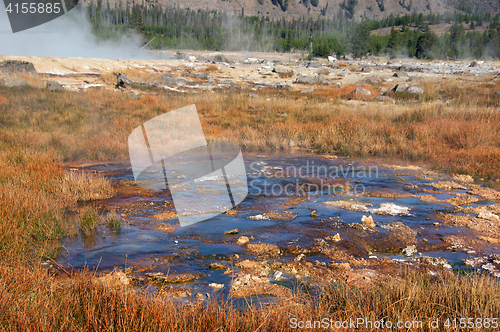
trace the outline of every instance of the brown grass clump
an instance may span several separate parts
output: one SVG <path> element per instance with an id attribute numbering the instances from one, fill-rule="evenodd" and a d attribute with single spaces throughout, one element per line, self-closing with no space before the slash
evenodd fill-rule
<path id="1" fill-rule="evenodd" d="M 188 305 L 175 305 L 166 298 L 127 288 L 128 282 L 108 284 L 102 282 L 89 273 L 67 276 L 58 276 L 40 268 L 18 267 L 14 268 L 0 263 L 0 326 L 7 330 L 54 331 L 68 330 L 85 331 L 215 331 L 294 331 L 294 322 L 303 321 L 313 323 L 325 318 L 330 322 L 356 320 L 363 317 L 367 321 L 390 321 L 395 325 L 399 321 L 413 322 L 415 331 L 422 324 L 422 330 L 428 330 L 428 321 L 439 319 L 441 327 L 449 319 L 465 317 L 483 318 L 498 317 L 500 313 L 500 285 L 498 280 L 485 275 L 458 276 L 446 273 L 439 277 L 433 277 L 428 274 L 405 270 L 398 271 L 399 277 L 378 281 L 369 287 L 348 286 L 344 281 L 321 285 L 321 291 L 318 298 L 297 289 L 291 297 L 280 300 L 274 304 L 260 306 L 250 303 L 237 310 L 230 299 L 222 302 L 216 295 L 207 303 L 195 303 Z M 357 326 L 357 330 L 364 331 L 374 330 L 364 324 Z M 322 330 L 317 326 L 310 331 Z"/>

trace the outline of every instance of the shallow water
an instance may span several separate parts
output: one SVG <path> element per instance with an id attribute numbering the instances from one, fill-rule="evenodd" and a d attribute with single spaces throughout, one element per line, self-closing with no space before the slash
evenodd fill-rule
<path id="1" fill-rule="evenodd" d="M 242 246 L 234 244 L 240 235 L 253 236 L 251 243 L 270 243 L 278 245 L 284 255 L 278 260 L 293 260 L 296 256 L 294 248 L 314 248 L 318 240 L 339 233 L 343 240 L 337 246 L 354 256 L 367 259 L 371 257 L 409 260 L 400 252 L 404 245 L 390 237 L 389 223 L 400 222 L 417 232 L 416 243 L 418 251 L 429 257 L 444 257 L 456 270 L 465 268 L 463 258 L 497 253 L 493 245 L 484 242 L 476 243 L 475 248 L 450 248 L 442 241 L 445 236 L 457 235 L 465 239 L 477 239 L 472 230 L 442 224 L 436 217 L 439 212 L 451 212 L 454 208 L 451 204 L 424 202 L 417 197 L 430 194 L 424 190 L 435 190 L 429 183 L 449 178 L 444 175 L 415 168 L 388 167 L 341 158 L 328 159 L 317 156 L 246 154 L 245 158 L 249 195 L 235 210 L 240 212 L 236 215 L 222 214 L 211 219 L 185 227 L 180 227 L 176 218 L 160 222 L 176 228 L 172 233 L 166 233 L 147 226 L 159 222 L 152 216 L 168 207 L 172 210 L 172 201 L 168 191 L 150 191 L 136 188 L 129 163 L 96 164 L 84 168 L 99 172 L 115 182 L 119 196 L 99 203 L 107 209 L 118 209 L 130 206 L 122 216 L 121 231 L 113 231 L 105 225 L 99 225 L 96 235 L 67 238 L 64 245 L 65 250 L 58 259 L 59 264 L 77 268 L 88 267 L 111 271 L 115 267 L 126 268 L 132 266 L 137 270 L 170 274 L 189 272 L 204 273 L 206 277 L 182 286 L 203 294 L 214 292 L 208 285 L 213 282 L 226 285 L 220 293 L 227 294 L 233 275 L 224 273 L 225 269 L 211 270 L 208 265 L 213 262 L 221 262 L 229 267 L 233 264 L 234 254 L 240 255 L 240 260 L 256 258 Z M 325 203 L 325 201 L 354 200 L 375 210 L 384 202 L 410 208 L 408 215 L 383 215 L 347 210 Z M 270 211 L 291 212 L 297 215 L 293 220 L 253 220 L 249 218 Z M 379 232 L 370 232 L 351 227 L 353 223 L 359 224 L 363 215 L 372 215 Z M 466 193 L 465 189 L 448 192 L 436 191 L 431 195 L 440 200 L 450 199 L 457 193 Z M 330 263 L 330 258 L 313 251 L 304 259 Z M 496 203 L 482 200 L 467 206 L 476 206 Z M 237 227 L 239 234 L 227 235 L 223 233 Z M 339 186 L 333 190 L 321 186 L 327 183 Z M 352 185 L 350 191 L 340 186 L 345 183 Z M 311 217 L 313 209 L 319 216 Z"/>

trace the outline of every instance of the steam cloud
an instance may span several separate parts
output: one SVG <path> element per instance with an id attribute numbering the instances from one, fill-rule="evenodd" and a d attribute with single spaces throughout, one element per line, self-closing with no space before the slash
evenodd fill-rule
<path id="1" fill-rule="evenodd" d="M 12 32 L 4 5 L 0 5 L 0 55 L 41 56 L 102 58 L 138 58 L 142 59 L 156 57 L 152 53 L 145 51 L 139 51 L 143 44 L 141 38 L 138 34 L 131 32 L 123 35 L 119 40 L 114 42 L 110 41 L 102 42 L 97 40 L 91 31 L 91 26 L 84 9 L 82 11 L 79 5 L 67 14 L 45 24 L 17 33 Z"/>

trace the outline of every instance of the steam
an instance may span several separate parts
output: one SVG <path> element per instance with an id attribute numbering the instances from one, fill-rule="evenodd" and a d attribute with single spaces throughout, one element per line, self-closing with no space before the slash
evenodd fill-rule
<path id="1" fill-rule="evenodd" d="M 42 25 L 16 33 L 12 33 L 5 7 L 0 5 L 0 55 L 38 56 L 104 58 L 116 59 L 121 58 L 130 58 L 146 59 L 156 57 L 153 53 L 139 50 L 143 44 L 142 36 L 132 31 L 122 34 L 117 41 L 98 41 L 92 33 L 90 22 L 80 4 L 68 13 Z"/>

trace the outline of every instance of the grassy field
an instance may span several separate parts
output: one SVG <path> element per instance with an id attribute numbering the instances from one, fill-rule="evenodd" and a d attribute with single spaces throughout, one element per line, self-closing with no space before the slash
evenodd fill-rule
<path id="1" fill-rule="evenodd" d="M 238 143 L 247 151 L 270 151 L 300 148 L 312 152 L 361 157 L 378 157 L 425 163 L 446 171 L 463 173 L 494 181 L 500 177 L 500 96 L 491 93 L 500 87 L 447 81 L 419 83 L 428 92 L 418 97 L 402 94 L 387 94 L 396 99 L 396 104 L 370 103 L 377 91 L 366 100 L 351 100 L 354 86 L 316 91 L 306 96 L 295 91 L 261 90 L 258 98 L 251 98 L 248 91 L 200 92 L 194 95 L 149 89 L 138 99 L 131 99 L 129 94 L 101 89 L 89 89 L 84 92 L 52 92 L 38 87 L 0 88 L 0 330 L 132 331 L 278 331 L 290 329 L 290 319 L 317 320 L 327 317 L 335 321 L 362 318 L 377 320 L 406 321 L 468 317 L 494 318 L 500 315 L 500 283 L 494 277 L 479 275 L 462 276 L 447 274 L 439 278 L 404 270 L 390 282 L 381 282 L 369 288 L 354 288 L 342 282 L 325 286 L 320 298 L 299 291 L 294 298 L 275 305 L 235 309 L 228 303 L 194 304 L 180 307 L 160 298 L 129 290 L 105 287 L 96 282 L 91 272 L 74 274 L 54 273 L 41 267 L 40 262 L 56 257 L 62 236 L 91 233 L 106 218 L 92 208 L 81 208 L 78 203 L 110 197 L 115 193 L 108 181 L 96 175 L 63 171 L 58 165 L 66 161 L 128 159 L 127 139 L 130 132 L 145 121 L 171 110 L 195 103 L 207 136 L 211 140 L 223 140 Z"/>

